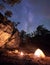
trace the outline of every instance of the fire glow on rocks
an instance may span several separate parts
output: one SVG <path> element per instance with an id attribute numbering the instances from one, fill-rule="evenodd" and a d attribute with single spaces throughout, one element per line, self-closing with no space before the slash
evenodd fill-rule
<path id="1" fill-rule="evenodd" d="M 40 58 L 45 58 L 45 55 L 42 50 L 38 49 L 34 52 L 36 53 L 28 53 L 30 54 L 26 53 L 28 54 L 22 52 L 22 51 L 17 50 L 11 51 L 12 53 L 17 54 L 20 56 L 28 55 L 29 56 L 33 58 L 33 55 L 36 59 L 37 57 Z M 8 54 L 10 52 L 9 50 Z"/>
<path id="2" fill-rule="evenodd" d="M 0 32 L 0 47 L 4 45 L 5 44 L 7 40 L 11 35 L 7 33 L 2 31 L 1 29 Z"/>
<path id="3" fill-rule="evenodd" d="M 22 56 L 25 54 L 22 52 L 19 54 Z"/>
<path id="4" fill-rule="evenodd" d="M 5 49 L 5 47 L 9 49 L 18 48 L 20 43 L 20 37 L 19 32 L 17 28 L 15 28 L 14 23 L 11 21 L 6 17 L 0 13 L 0 47 L 3 48 L 4 47 Z"/>
<path id="5" fill-rule="evenodd" d="M 29 52 L 31 53 L 25 53 L 27 52 L 23 53 L 25 52 L 21 50 L 17 50 L 17 49 L 13 51 L 8 51 L 8 56 L 9 56 L 16 59 L 17 57 L 22 60 L 22 59 L 26 57 L 26 59 L 31 59 L 33 62 L 34 64 L 34 62 L 38 64 L 39 65 L 47 65 L 45 64 L 50 65 L 50 57 L 45 56 L 45 55 L 41 49 L 37 49 L 34 53 Z M 30 58 L 27 58 L 28 57 Z"/>

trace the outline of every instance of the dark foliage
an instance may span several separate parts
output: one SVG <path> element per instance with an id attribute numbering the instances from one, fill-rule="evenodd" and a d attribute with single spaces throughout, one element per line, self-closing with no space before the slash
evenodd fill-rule
<path id="1" fill-rule="evenodd" d="M 29 34 L 26 34 L 26 33 L 23 29 L 20 34 L 21 34 L 22 43 L 20 44 L 24 46 L 27 45 L 27 46 L 25 47 L 30 46 L 29 48 L 29 50 L 32 45 L 34 49 L 35 46 L 35 48 L 39 48 L 43 50 L 44 51 L 46 55 L 50 55 L 50 31 L 44 27 L 42 26 L 44 25 L 40 25 L 36 28 L 38 29 L 33 33 Z M 33 51 L 34 51 L 34 50 L 33 49 Z"/>
<path id="2" fill-rule="evenodd" d="M 12 6 L 17 3 L 20 3 L 22 1 L 20 0 L 3 0 L 3 2 L 8 4 Z"/>
<path id="3" fill-rule="evenodd" d="M 5 16 L 11 17 L 12 16 L 12 12 L 10 11 L 6 11 L 5 14 Z"/>
<path id="4" fill-rule="evenodd" d="M 0 10 L 6 9 L 4 8 L 6 7 L 2 4 L 0 4 Z"/>

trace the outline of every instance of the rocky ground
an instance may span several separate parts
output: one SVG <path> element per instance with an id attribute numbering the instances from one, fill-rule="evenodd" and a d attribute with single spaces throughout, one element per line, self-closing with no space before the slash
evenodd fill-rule
<path id="1" fill-rule="evenodd" d="M 38 59 L 30 58 L 28 55 L 21 57 L 16 54 L 12 53 L 8 53 L 6 52 L 2 54 L 0 54 L 0 65 L 50 65 L 50 61 L 49 57 L 48 57 L 44 59 Z"/>

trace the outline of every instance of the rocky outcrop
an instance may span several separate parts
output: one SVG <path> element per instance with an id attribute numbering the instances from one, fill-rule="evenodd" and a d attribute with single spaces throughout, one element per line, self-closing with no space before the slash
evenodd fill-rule
<path id="1" fill-rule="evenodd" d="M 13 23 L 0 13 L 0 47 L 13 48 L 17 48 L 18 47 L 20 43 L 20 39 L 19 32 L 15 27 Z"/>
<path id="2" fill-rule="evenodd" d="M 17 30 L 12 37 L 11 36 L 10 40 L 6 45 L 7 48 L 15 48 L 19 47 L 20 42 L 20 38 L 19 33 Z"/>
<path id="3" fill-rule="evenodd" d="M 7 33 L 3 32 L 5 31 L 0 30 L 0 47 L 1 47 L 7 42 L 8 38 L 10 38 L 11 35 Z"/>

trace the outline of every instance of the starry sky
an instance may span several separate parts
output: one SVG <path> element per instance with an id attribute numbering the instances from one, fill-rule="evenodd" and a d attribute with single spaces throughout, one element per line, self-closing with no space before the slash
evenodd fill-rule
<path id="1" fill-rule="evenodd" d="M 8 6 L 10 5 L 4 4 L 4 5 L 6 8 L 3 12 L 3 10 L 1 11 L 2 13 L 6 11 L 5 10 L 9 10 L 12 11 L 13 14 L 11 18 L 8 18 L 11 20 L 16 22 L 20 22 L 19 26 L 18 24 L 18 28 L 21 32 L 21 30 L 24 30 L 29 33 L 35 31 L 38 25 L 45 25 L 43 26 L 50 30 L 50 0 L 22 0 L 21 3 L 17 4 L 16 4 L 12 7 Z M 0 4 L 2 1 L 0 0 Z"/>

